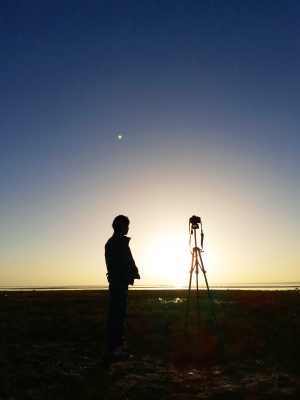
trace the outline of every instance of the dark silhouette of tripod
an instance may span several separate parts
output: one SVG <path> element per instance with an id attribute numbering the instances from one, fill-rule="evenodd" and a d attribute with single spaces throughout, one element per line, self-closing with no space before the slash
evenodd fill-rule
<path id="1" fill-rule="evenodd" d="M 202 228 L 202 222 L 200 217 L 194 216 L 190 218 L 190 241 L 193 234 L 194 244 L 192 251 L 192 257 L 187 298 L 186 309 L 185 326 L 187 326 L 188 322 L 190 307 L 191 290 L 193 274 L 195 274 L 196 282 L 196 289 L 197 307 L 199 311 L 199 272 L 201 271 L 203 274 L 207 291 L 208 297 L 211 303 L 211 308 L 212 316 L 215 323 L 216 319 L 215 312 L 213 306 L 213 301 L 206 274 L 201 253 L 203 252 L 203 246 L 204 234 Z M 200 243 L 201 247 L 198 247 L 197 240 L 197 231 L 199 228 L 199 223 L 201 227 L 201 241 Z"/>

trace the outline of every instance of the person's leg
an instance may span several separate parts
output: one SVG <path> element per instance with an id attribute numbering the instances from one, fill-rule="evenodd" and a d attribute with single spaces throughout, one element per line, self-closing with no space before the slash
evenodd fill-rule
<path id="1" fill-rule="evenodd" d="M 118 330 L 118 338 L 119 346 L 124 347 L 125 327 L 127 315 L 127 303 L 128 291 L 128 287 L 126 286 L 127 287 L 122 287 L 119 293 L 119 308 L 118 313 L 119 311 L 118 320 L 119 325 Z"/>
<path id="2" fill-rule="evenodd" d="M 118 345 L 118 309 L 118 292 L 114 287 L 110 285 L 109 290 L 109 302 L 108 306 L 107 325 L 107 351 L 111 353 Z"/>
<path id="3" fill-rule="evenodd" d="M 121 286 L 114 286 L 110 285 L 109 292 L 109 304 L 108 308 L 107 329 L 107 348 L 109 352 L 113 352 L 117 347 L 122 347 L 123 343 L 124 334 L 125 328 L 125 322 L 127 311 L 127 295 L 128 287 Z"/>

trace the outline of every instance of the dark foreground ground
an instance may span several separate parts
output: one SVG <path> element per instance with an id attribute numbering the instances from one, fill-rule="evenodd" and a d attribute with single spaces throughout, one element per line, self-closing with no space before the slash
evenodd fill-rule
<path id="1" fill-rule="evenodd" d="M 205 291 L 200 295 L 199 309 L 195 301 L 190 312 L 188 329 L 184 330 L 185 293 L 178 291 L 133 291 L 129 292 L 128 345 L 134 357 L 131 361 L 115 364 L 109 368 L 104 367 L 101 360 L 103 346 L 107 292 L 86 291 L 62 292 L 0 292 L 0 399 L 10 400 L 17 399 L 121 399 L 126 400 L 171 399 L 176 400 L 199 399 L 300 399 L 300 294 L 297 290 L 276 292 L 266 291 L 218 291 L 214 293 L 217 325 L 213 320 L 210 304 Z"/>

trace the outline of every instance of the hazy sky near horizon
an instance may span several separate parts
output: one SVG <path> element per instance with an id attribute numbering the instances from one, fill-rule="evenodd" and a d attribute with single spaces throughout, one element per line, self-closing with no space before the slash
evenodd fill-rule
<path id="1" fill-rule="evenodd" d="M 136 1 L 10 1 L 1 2 L 0 129 L 1 140 L 0 155 L 0 285 L 44 285 L 105 284 L 104 244 L 111 234 L 111 221 L 119 212 L 128 215 L 131 221 L 131 246 L 142 277 L 141 284 L 187 284 L 190 257 L 188 243 L 188 219 L 194 213 L 203 217 L 205 236 L 205 262 L 210 283 L 300 281 L 300 190 L 299 185 L 300 151 L 300 3 L 296 1 Z M 117 138 L 119 131 L 124 135 L 122 141 Z"/>

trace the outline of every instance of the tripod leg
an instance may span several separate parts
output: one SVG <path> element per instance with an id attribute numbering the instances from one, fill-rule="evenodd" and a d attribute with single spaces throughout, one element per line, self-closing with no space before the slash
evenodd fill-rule
<path id="1" fill-rule="evenodd" d="M 200 250 L 198 252 L 200 262 L 200 266 L 201 270 L 203 273 L 208 294 L 210 297 L 210 290 L 208 282 L 206 275 L 206 273 L 203 262 Z"/>
<path id="2" fill-rule="evenodd" d="M 196 248 L 195 262 L 195 266 L 196 282 L 196 289 L 197 305 L 199 309 L 199 263 L 198 252 Z"/>
<path id="3" fill-rule="evenodd" d="M 189 312 L 190 304 L 190 297 L 191 291 L 192 277 L 194 269 L 194 262 L 195 256 L 194 251 L 193 249 L 192 257 L 190 273 L 189 282 L 187 297 L 186 309 L 185 322 L 185 328 L 187 327 L 188 321 Z"/>
<path id="4" fill-rule="evenodd" d="M 199 263 L 197 258 L 196 260 L 196 283 L 197 299 L 199 296 Z"/>
<path id="5" fill-rule="evenodd" d="M 211 293 L 206 275 L 206 273 L 203 262 L 200 250 L 199 251 L 198 253 L 200 262 L 200 267 L 204 277 L 207 290 L 208 297 L 210 301 L 211 306 L 211 310 L 214 323 L 215 325 L 216 323 L 216 314 L 215 312 L 213 299 Z"/>
<path id="6" fill-rule="evenodd" d="M 197 313 L 196 311 L 197 318 L 198 330 L 200 326 L 200 308 L 199 285 L 199 262 L 197 252 L 196 254 L 196 262 L 195 266 L 196 272 L 195 270 L 196 276 L 196 289 Z"/>
<path id="7" fill-rule="evenodd" d="M 210 301 L 210 306 L 212 318 L 213 325 L 216 333 L 218 337 L 218 352 L 221 359 L 224 360 L 225 358 L 225 348 L 224 339 L 222 331 L 218 325 L 218 322 L 215 309 L 215 305 L 213 299 L 208 283 L 204 266 L 200 251 L 199 252 L 200 264 L 204 277 L 207 289 L 208 297 Z"/>
<path id="8" fill-rule="evenodd" d="M 197 296 L 198 298 L 199 290 L 199 263 L 198 258 L 196 253 L 196 262 L 195 266 L 196 272 L 196 282 Z"/>

